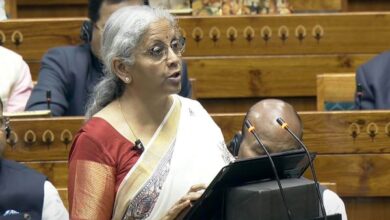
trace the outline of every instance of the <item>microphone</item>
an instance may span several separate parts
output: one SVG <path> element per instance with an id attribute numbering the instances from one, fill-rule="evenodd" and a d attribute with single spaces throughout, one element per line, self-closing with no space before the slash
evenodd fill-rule
<path id="1" fill-rule="evenodd" d="M 144 148 L 143 144 L 140 139 L 137 139 L 135 142 L 135 146 L 136 150 L 140 152 L 141 154 L 144 150 Z"/>
<path id="2" fill-rule="evenodd" d="M 309 167 L 310 165 L 312 175 L 315 183 L 315 187 L 317 194 L 317 195 L 321 209 L 322 216 L 323 216 L 325 220 L 327 219 L 322 197 L 321 192 L 320 194 L 319 186 L 316 175 L 313 163 L 312 162 L 311 157 L 307 148 L 304 144 L 289 128 L 287 123 L 280 117 L 276 119 L 276 122 L 292 136 L 301 146 L 304 150 L 308 158 L 309 162 Z"/>
<path id="3" fill-rule="evenodd" d="M 260 145 L 265 152 L 269 160 L 279 188 L 282 198 L 283 203 L 287 212 L 288 218 L 290 220 L 292 219 L 291 214 L 291 212 L 287 204 L 285 197 L 284 191 L 281 185 L 281 183 L 274 163 L 273 160 L 265 146 L 262 142 L 259 137 L 255 132 L 255 128 L 250 122 L 247 118 L 244 123 L 248 131 L 248 132 L 252 133 L 256 140 Z"/>
<path id="4" fill-rule="evenodd" d="M 46 98 L 47 106 L 48 110 L 52 109 L 50 108 L 51 102 L 51 90 L 47 90 L 46 93 Z"/>
<path id="5" fill-rule="evenodd" d="M 361 102 L 362 102 L 363 92 L 363 88 L 361 84 L 359 84 L 361 83 L 357 84 L 356 90 L 357 102 L 357 109 L 360 110 L 362 109 Z"/>

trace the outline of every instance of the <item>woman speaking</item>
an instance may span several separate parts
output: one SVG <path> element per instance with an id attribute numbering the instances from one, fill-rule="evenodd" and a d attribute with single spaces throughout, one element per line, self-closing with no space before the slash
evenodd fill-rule
<path id="1" fill-rule="evenodd" d="M 196 101 L 178 96 L 181 86 L 181 58 L 185 45 L 185 39 L 180 36 L 176 20 L 167 11 L 143 6 L 130 6 L 118 10 L 110 17 L 105 26 L 102 42 L 102 55 L 105 67 L 105 76 L 96 87 L 87 111 L 88 120 L 78 133 L 69 155 L 69 199 L 71 219 L 174 219 L 195 200 L 199 198 L 205 187 L 231 158 L 225 146 L 221 131 L 201 105 Z"/>

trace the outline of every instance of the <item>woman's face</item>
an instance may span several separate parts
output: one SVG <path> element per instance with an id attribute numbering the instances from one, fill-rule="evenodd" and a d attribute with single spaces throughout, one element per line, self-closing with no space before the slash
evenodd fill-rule
<path id="1" fill-rule="evenodd" d="M 132 80 L 132 86 L 136 87 L 135 91 L 143 92 L 147 92 L 148 94 L 165 95 L 177 93 L 181 90 L 181 61 L 180 57 L 184 43 L 175 29 L 167 20 L 163 19 L 156 22 L 152 23 L 135 51 L 135 62 L 130 68 Z"/>

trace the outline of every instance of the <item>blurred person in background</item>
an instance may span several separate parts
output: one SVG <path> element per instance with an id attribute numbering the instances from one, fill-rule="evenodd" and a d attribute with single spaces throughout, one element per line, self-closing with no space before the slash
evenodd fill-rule
<path id="1" fill-rule="evenodd" d="M 3 101 L 4 111 L 7 112 L 17 112 L 24 111 L 27 101 L 31 93 L 33 86 L 30 70 L 28 66 L 21 56 L 16 53 L 1 46 L 0 47 L 0 96 Z"/>

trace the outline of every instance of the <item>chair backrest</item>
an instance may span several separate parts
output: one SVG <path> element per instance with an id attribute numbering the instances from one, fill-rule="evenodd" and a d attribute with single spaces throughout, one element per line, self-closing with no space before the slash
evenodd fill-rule
<path id="1" fill-rule="evenodd" d="M 17 0 L 8 0 L 6 1 L 5 2 L 5 10 L 8 17 L 9 18 L 17 18 Z"/>
<path id="2" fill-rule="evenodd" d="M 356 88 L 355 73 L 329 73 L 327 74 L 321 74 L 317 75 L 317 110 L 321 111 L 326 110 L 325 103 L 354 103 L 355 92 Z"/>

